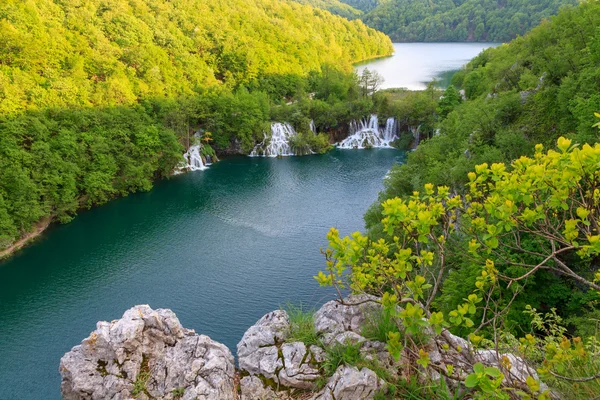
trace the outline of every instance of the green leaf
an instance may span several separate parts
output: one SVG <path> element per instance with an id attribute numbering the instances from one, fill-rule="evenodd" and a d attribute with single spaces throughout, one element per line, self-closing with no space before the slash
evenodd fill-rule
<path id="1" fill-rule="evenodd" d="M 466 378 L 464 383 L 466 387 L 471 388 L 473 388 L 477 386 L 479 382 L 479 380 L 476 374 L 471 374 Z"/>

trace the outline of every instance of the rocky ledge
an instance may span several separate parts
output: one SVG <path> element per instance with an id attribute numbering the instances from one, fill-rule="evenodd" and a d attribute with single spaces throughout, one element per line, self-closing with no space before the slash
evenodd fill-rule
<path id="1" fill-rule="evenodd" d="M 387 386 L 382 377 L 397 378 L 406 374 L 408 360 L 415 356 L 405 354 L 396 362 L 387 351 L 384 343 L 367 339 L 363 335 L 365 325 L 371 316 L 382 312 L 377 298 L 364 295 L 350 297 L 341 302 L 331 300 L 314 314 L 314 331 L 319 340 L 306 343 L 291 340 L 293 327 L 286 311 L 279 310 L 268 313 L 247 331 L 237 346 L 239 369 L 235 370 L 233 356 L 227 347 L 182 326 L 173 312 L 165 309 L 153 310 L 148 306 L 137 306 L 125 312 L 122 319 L 111 322 L 99 322 L 95 331 L 61 359 L 62 392 L 64 399 L 180 399 L 267 400 L 278 399 L 345 400 L 373 399 L 377 394 L 386 395 Z M 506 379 L 524 381 L 528 375 L 537 376 L 523 361 L 511 354 L 499 354 L 493 351 L 469 349 L 469 342 L 446 332 L 441 336 L 432 335 L 425 348 L 432 360 L 427 368 L 420 367 L 418 375 L 423 381 L 444 379 L 448 388 L 456 388 L 472 370 L 474 362 L 497 367 L 503 362 Z M 332 349 L 352 345 L 359 353 L 360 363 L 349 365 L 332 361 Z M 439 374 L 450 364 L 454 366 L 454 377 Z"/>
<path id="2" fill-rule="evenodd" d="M 164 309 L 152 310 L 147 304 L 128 309 L 121 319 L 111 322 L 99 322 L 95 331 L 61 359 L 59 369 L 62 377 L 61 390 L 64 400 L 85 399 L 104 399 L 121 400 L 134 398 L 141 399 L 229 399 L 233 396 L 235 368 L 233 355 L 226 346 L 182 327 L 176 316 L 171 310 Z"/>

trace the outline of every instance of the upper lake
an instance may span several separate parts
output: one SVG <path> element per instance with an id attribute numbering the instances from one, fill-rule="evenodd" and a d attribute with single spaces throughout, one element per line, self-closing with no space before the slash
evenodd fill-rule
<path id="1" fill-rule="evenodd" d="M 440 86 L 447 87 L 452 73 L 458 70 L 469 61 L 480 53 L 484 49 L 498 46 L 500 43 L 394 43 L 394 56 L 378 59 L 362 63 L 355 66 L 359 74 L 366 68 L 377 71 L 384 79 L 382 88 L 406 88 L 412 90 L 421 90 L 425 88 L 427 83 L 435 78 L 440 80 Z"/>
<path id="2" fill-rule="evenodd" d="M 192 172 L 159 182 L 151 192 L 134 194 L 82 213 L 69 224 L 54 226 L 39 240 L 0 265 L 0 400 L 60 399 L 59 359 L 95 329 L 97 321 L 119 319 L 125 310 L 137 304 L 148 304 L 154 308 L 172 308 L 185 328 L 191 328 L 229 346 L 233 353 L 244 332 L 263 315 L 289 302 L 317 306 L 335 297 L 332 291 L 321 288 L 313 278 L 326 265 L 319 249 L 327 245 L 326 234 L 332 225 L 345 235 L 364 228 L 363 215 L 383 186 L 383 179 L 393 164 L 403 160 L 405 153 L 393 149 L 335 150 L 324 155 L 277 159 L 234 157 L 215 164 L 205 171 Z"/>

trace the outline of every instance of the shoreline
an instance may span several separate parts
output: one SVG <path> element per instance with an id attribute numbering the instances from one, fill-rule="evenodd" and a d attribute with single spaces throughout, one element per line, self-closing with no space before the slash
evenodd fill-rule
<path id="1" fill-rule="evenodd" d="M 1 263 L 9 258 L 16 252 L 21 249 L 35 240 L 49 227 L 53 219 L 52 217 L 43 217 L 39 222 L 35 224 L 35 228 L 31 231 L 26 234 L 9 247 L 1 251 L 0 252 L 0 263 Z"/>

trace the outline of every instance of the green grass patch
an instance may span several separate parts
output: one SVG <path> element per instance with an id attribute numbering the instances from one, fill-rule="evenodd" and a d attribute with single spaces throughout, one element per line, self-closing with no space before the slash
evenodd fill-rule
<path id="1" fill-rule="evenodd" d="M 308 310 L 304 309 L 302 305 L 297 306 L 292 304 L 287 304 L 285 308 L 290 320 L 290 332 L 287 341 L 290 342 L 303 342 L 306 346 L 315 345 L 320 345 L 320 335 L 316 332 L 314 324 L 314 309 L 310 309 Z"/>
<path id="2" fill-rule="evenodd" d="M 326 348 L 326 359 L 322 366 L 325 374 L 328 377 L 333 375 L 340 365 L 358 366 L 364 363 L 364 360 L 360 351 L 361 345 L 360 343 L 354 344 L 345 344 L 343 345 L 338 343 L 330 347 Z"/>

